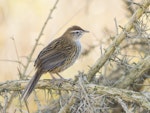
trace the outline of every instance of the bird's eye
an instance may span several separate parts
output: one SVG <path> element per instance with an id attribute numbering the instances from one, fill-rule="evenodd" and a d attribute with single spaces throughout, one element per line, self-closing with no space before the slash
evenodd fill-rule
<path id="1" fill-rule="evenodd" d="M 75 35 L 76 34 L 77 35 L 81 35 L 81 31 L 79 30 L 75 30 L 70 33 L 73 33 Z"/>
<path id="2" fill-rule="evenodd" d="M 74 34 L 80 34 L 80 31 L 78 30 L 76 30 L 71 32 Z"/>
<path id="3" fill-rule="evenodd" d="M 77 31 L 74 33 L 78 34 L 81 32 Z"/>

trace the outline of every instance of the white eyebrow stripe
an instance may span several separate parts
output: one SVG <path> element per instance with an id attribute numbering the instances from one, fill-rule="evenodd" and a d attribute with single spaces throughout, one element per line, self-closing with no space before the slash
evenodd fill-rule
<path id="1" fill-rule="evenodd" d="M 77 32 L 81 32 L 81 30 L 75 30 L 70 32 L 74 33 Z"/>

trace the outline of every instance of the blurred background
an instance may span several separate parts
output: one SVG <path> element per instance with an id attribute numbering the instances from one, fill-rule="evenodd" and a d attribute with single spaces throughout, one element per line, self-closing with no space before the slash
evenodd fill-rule
<path id="1" fill-rule="evenodd" d="M 90 34 L 85 34 L 81 40 L 82 45 L 83 49 L 83 53 L 75 64 L 68 69 L 61 73 L 60 74 L 65 78 L 72 78 L 79 73 L 77 71 L 81 71 L 87 72 L 90 68 L 100 56 L 104 49 L 108 47 L 112 40 L 110 37 L 117 35 L 115 21 L 116 21 L 118 25 L 124 25 L 127 21 L 130 14 L 125 10 L 128 8 L 122 0 L 60 0 L 57 5 L 55 10 L 52 15 L 52 17 L 49 21 L 44 31 L 44 33 L 40 40 L 40 45 L 37 47 L 32 60 L 33 62 L 28 67 L 26 75 L 33 76 L 34 72 L 35 72 L 33 64 L 39 52 L 50 42 L 56 38 L 62 35 L 67 28 L 73 25 L 79 25 L 84 29 L 90 31 Z M 8 80 L 15 80 L 19 79 L 19 74 L 18 70 L 23 71 L 23 69 L 14 61 L 18 61 L 18 58 L 25 65 L 27 61 L 27 56 L 29 56 L 44 23 L 49 13 L 55 2 L 55 0 L 0 0 L 0 71 L 1 75 L 0 78 L 0 82 L 4 82 Z M 47 74 L 42 78 L 50 78 L 49 74 Z M 89 54 L 85 53 L 89 50 L 91 50 Z M 30 109 L 35 109 L 34 107 Z"/>
<path id="2" fill-rule="evenodd" d="M 92 46 L 100 45 L 92 50 L 92 52 L 84 57 L 81 56 L 79 60 L 71 67 L 65 71 L 61 73 L 65 78 L 72 77 L 79 72 L 78 70 L 86 72 L 89 68 L 96 60 L 100 55 L 100 47 L 105 48 L 107 47 L 110 40 L 110 36 L 114 36 L 116 34 L 115 19 L 117 20 L 118 25 L 125 25 L 128 15 L 126 11 L 126 6 L 122 0 L 60 0 L 57 6 L 55 11 L 53 12 L 52 17 L 49 21 L 42 37 L 40 40 L 40 44 L 37 48 L 32 60 L 34 61 L 41 50 L 44 47 L 52 40 L 61 36 L 64 31 L 69 27 L 73 25 L 78 25 L 85 29 L 90 31 L 90 33 L 85 35 L 81 40 L 83 49 L 82 51 L 86 51 Z M 18 79 L 18 63 L 12 62 L 18 60 L 17 55 L 18 54 L 20 60 L 24 63 L 26 63 L 26 58 L 30 53 L 35 43 L 35 41 L 38 36 L 43 25 L 49 13 L 55 2 L 55 0 L 35 0 L 37 1 L 31 0 L 0 0 L 0 61 L 0 71 L 1 75 L 0 78 L 0 82 L 3 82 L 7 80 L 13 80 Z M 30 67 L 27 74 L 33 75 L 34 71 L 33 64 L 30 64 L 31 69 Z M 5 60 L 11 60 L 11 62 Z"/>

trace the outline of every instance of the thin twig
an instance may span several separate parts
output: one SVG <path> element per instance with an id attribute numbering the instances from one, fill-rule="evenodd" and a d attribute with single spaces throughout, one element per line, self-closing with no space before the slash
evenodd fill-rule
<path id="1" fill-rule="evenodd" d="M 116 96 L 116 98 L 118 102 L 119 104 L 120 102 L 120 104 L 126 113 L 131 113 L 131 112 L 128 108 L 126 104 L 120 97 Z"/>
<path id="2" fill-rule="evenodd" d="M 22 77 L 25 76 L 27 70 L 31 60 L 36 48 L 37 48 L 38 44 L 40 39 L 43 34 L 45 28 L 48 22 L 51 17 L 53 12 L 56 8 L 57 4 L 58 4 L 59 0 L 56 0 L 56 1 L 52 9 L 51 9 L 49 14 L 40 32 L 37 39 L 36 38 L 36 42 L 28 58 L 27 62 L 25 66 L 25 68 L 23 72 Z"/>
<path id="3" fill-rule="evenodd" d="M 116 30 L 116 36 L 119 34 L 117 21 L 115 17 L 114 19 Z"/>
<path id="4" fill-rule="evenodd" d="M 106 62 L 107 61 L 108 61 L 111 56 L 115 51 L 116 49 L 126 37 L 127 32 L 128 32 L 133 28 L 133 24 L 136 20 L 140 18 L 144 12 L 149 6 L 150 5 L 150 1 L 148 0 L 147 1 L 143 1 L 145 2 L 141 5 L 144 7 L 140 7 L 138 8 L 130 19 L 128 23 L 125 26 L 121 33 L 117 36 L 116 37 L 112 44 L 110 45 L 106 51 L 97 61 L 92 67 L 87 74 L 88 80 L 89 81 L 90 81 L 94 78 L 96 74 L 100 69 Z"/>
<path id="5" fill-rule="evenodd" d="M 17 58 L 17 60 L 19 64 L 18 66 L 19 66 L 19 69 L 17 70 L 21 71 L 21 66 L 20 66 L 21 62 L 19 56 L 19 55 L 16 44 L 14 37 L 11 37 L 12 41 L 13 39 L 14 47 L 16 52 Z M 19 73 L 19 78 L 21 78 L 21 75 Z M 19 62 L 20 62 L 20 63 L 19 63 Z"/>
<path id="6" fill-rule="evenodd" d="M 23 66 L 24 68 L 25 66 L 21 61 L 15 60 L 4 59 L 0 59 L 1 62 L 10 62 L 17 63 Z"/>
<path id="7" fill-rule="evenodd" d="M 71 97 L 66 104 L 62 107 L 58 113 L 67 113 L 68 112 L 70 107 L 75 103 L 75 93 L 74 91 Z"/>
<path id="8" fill-rule="evenodd" d="M 125 88 L 129 86 L 133 83 L 134 83 L 134 79 L 135 81 L 136 79 L 141 77 L 143 74 L 149 70 L 150 70 L 150 61 L 149 63 L 150 59 L 150 56 L 148 56 L 142 60 L 138 63 L 137 64 L 137 65 L 130 69 L 129 73 L 128 73 L 124 76 L 121 77 L 117 82 L 115 86 L 121 88 Z"/>

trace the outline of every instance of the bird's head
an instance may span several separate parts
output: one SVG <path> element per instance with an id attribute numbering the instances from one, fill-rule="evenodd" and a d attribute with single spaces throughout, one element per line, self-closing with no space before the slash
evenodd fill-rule
<path id="1" fill-rule="evenodd" d="M 85 30 L 78 26 L 73 26 L 69 28 L 68 28 L 64 34 L 66 37 L 71 39 L 72 40 L 77 40 L 81 38 L 84 33 L 88 33 L 90 31 Z"/>

